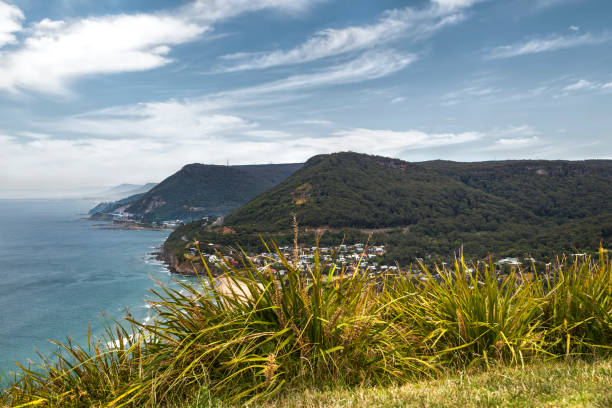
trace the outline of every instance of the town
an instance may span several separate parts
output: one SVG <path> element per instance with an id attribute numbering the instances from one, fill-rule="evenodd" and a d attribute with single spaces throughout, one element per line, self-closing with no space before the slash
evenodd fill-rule
<path id="1" fill-rule="evenodd" d="M 423 271 L 419 264 L 431 266 L 437 263 L 441 267 L 449 267 L 447 262 L 433 260 L 431 256 L 427 259 L 417 258 L 412 265 L 400 268 L 397 264 L 388 265 L 385 261 L 384 256 L 387 252 L 385 245 L 377 245 L 367 246 L 361 242 L 353 244 L 342 244 L 337 247 L 314 247 L 299 245 L 297 249 L 297 258 L 296 269 L 303 271 L 312 270 L 315 266 L 317 249 L 320 262 L 329 266 L 335 265 L 335 275 L 351 276 L 356 272 L 367 273 L 369 277 L 374 277 L 384 274 L 408 274 L 421 281 L 427 280 L 428 276 Z M 500 282 L 512 271 L 521 271 L 521 279 L 533 280 L 536 276 L 549 271 L 551 263 L 539 262 L 530 256 L 522 260 L 512 257 L 506 257 L 493 262 L 496 268 L 497 277 Z M 227 267 L 238 268 L 242 266 L 240 259 L 242 255 L 234 249 L 224 248 L 217 244 L 199 241 L 198 245 L 207 264 L 221 270 Z M 286 274 L 281 257 L 293 266 L 295 255 L 293 246 L 280 246 L 277 252 L 264 252 L 248 255 L 248 260 L 261 270 L 270 266 L 271 271 L 282 276 Z M 469 265 L 464 271 L 466 275 L 477 271 L 474 267 L 482 263 L 489 263 L 488 259 L 465 262 Z M 200 260 L 198 250 L 194 244 L 186 254 L 187 259 L 196 262 Z M 437 279 L 439 275 L 435 268 L 430 268 L 431 276 Z M 572 254 L 572 258 L 585 258 L 586 253 Z"/>
<path id="2" fill-rule="evenodd" d="M 344 268 L 344 274 L 350 276 L 358 270 L 362 272 L 366 271 L 373 276 L 379 273 L 398 271 L 398 266 L 382 264 L 381 259 L 386 252 L 385 245 L 367 247 L 362 242 L 349 245 L 345 244 L 340 245 L 336 248 L 326 247 L 318 247 L 320 262 L 336 265 L 338 275 Z M 281 256 L 292 263 L 295 255 L 293 246 L 283 246 L 278 248 L 280 253 L 264 252 L 248 256 L 249 260 L 259 268 L 270 266 L 273 271 L 282 275 L 286 274 L 286 270 L 282 269 L 282 263 Z M 198 242 L 206 262 L 210 265 L 221 267 L 224 261 L 237 268 L 240 264 L 236 250 L 228 249 L 229 254 L 222 257 L 218 255 L 220 246 L 212 243 Z M 317 247 L 297 246 L 297 269 L 305 270 L 314 269 Z M 194 245 L 189 252 L 189 258 L 196 259 L 199 255 Z"/>

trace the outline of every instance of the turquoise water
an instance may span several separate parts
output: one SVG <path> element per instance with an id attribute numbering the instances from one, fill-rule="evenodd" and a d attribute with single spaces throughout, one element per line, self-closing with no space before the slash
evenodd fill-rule
<path id="1" fill-rule="evenodd" d="M 37 360 L 36 350 L 45 354 L 54 349 L 49 339 L 65 340 L 67 335 L 79 342 L 86 342 L 88 323 L 94 332 L 101 333 L 101 311 L 114 318 L 124 317 L 126 306 L 134 317 L 144 321 L 151 311 L 145 307 L 149 288 L 154 287 L 153 277 L 168 285 L 172 279 L 167 270 L 150 255 L 167 237 L 169 231 L 133 231 L 107 230 L 95 227 L 101 223 L 82 219 L 95 203 L 82 200 L 0 200 L 0 374 L 16 370 L 15 361 Z"/>

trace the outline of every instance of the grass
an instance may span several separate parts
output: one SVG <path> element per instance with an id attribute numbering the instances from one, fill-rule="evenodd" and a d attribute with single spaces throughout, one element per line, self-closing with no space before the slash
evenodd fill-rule
<path id="1" fill-rule="evenodd" d="M 261 406 L 268 408 L 289 408 L 296 407 L 311 408 L 322 407 L 335 408 L 372 406 L 377 407 L 469 408 L 494 407 L 601 407 L 612 407 L 612 363 L 609 359 L 590 363 L 582 361 L 541 363 L 529 365 L 525 367 L 497 367 L 485 372 L 475 373 L 464 372 L 446 376 L 440 379 L 418 381 L 395 387 L 361 388 L 354 389 L 340 388 L 325 391 L 309 390 L 298 390 Z"/>
<path id="2" fill-rule="evenodd" d="M 549 366 L 564 372 L 575 369 L 575 374 L 587 375 L 588 368 L 572 361 L 577 359 L 589 360 L 609 357 L 612 343 L 612 265 L 607 252 L 602 247 L 597 258 L 571 261 L 561 258 L 548 274 L 538 274 L 531 280 L 518 269 L 500 280 L 493 262 L 468 265 L 461 257 L 451 267 L 437 266 L 432 271 L 420 265 L 425 280 L 415 279 L 409 274 L 370 276 L 366 272 L 350 275 L 331 260 L 323 261 L 316 253 L 312 270 L 299 267 L 296 256 L 287 260 L 274 244 L 267 251 L 279 255 L 268 266 L 257 268 L 245 255 L 242 267 L 234 268 L 228 261 L 225 266 L 223 280 L 213 278 L 202 256 L 207 275 L 198 284 L 181 284 L 181 290 L 167 288 L 152 292 L 158 297 L 152 306 L 158 317 L 149 325 L 130 320 L 124 324 L 109 325 L 105 339 L 90 338 L 86 346 L 63 344 L 64 352 L 53 359 L 25 368 L 12 379 L 0 398 L 0 405 L 45 407 L 206 407 L 220 404 L 261 405 L 297 390 L 295 398 L 310 398 L 316 406 L 317 394 L 307 392 L 301 397 L 299 390 L 316 389 L 322 385 L 335 389 L 331 395 L 345 395 L 351 402 L 365 393 L 383 404 L 402 405 L 393 398 L 423 398 L 435 405 L 438 398 L 458 399 L 463 405 L 476 404 L 475 395 L 516 403 L 547 393 L 534 390 L 532 396 L 526 384 L 535 385 L 548 366 L 537 366 L 547 360 L 567 360 L 567 365 Z M 597 363 L 594 368 L 609 382 L 610 363 Z M 518 375 L 519 381 L 515 384 L 501 379 L 504 376 Z M 453 377 L 453 373 L 485 372 L 474 376 Z M 567 388 L 567 398 L 577 398 L 575 392 Z M 569 382 L 571 371 L 558 374 Z M 468 396 L 470 388 L 475 388 L 474 397 Z M 499 381 L 486 382 L 498 375 Z"/>

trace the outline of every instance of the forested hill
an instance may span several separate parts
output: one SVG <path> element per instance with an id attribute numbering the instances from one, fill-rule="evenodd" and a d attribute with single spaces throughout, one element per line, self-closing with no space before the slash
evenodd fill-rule
<path id="1" fill-rule="evenodd" d="M 282 181 L 302 167 L 302 164 L 239 165 L 235 166 L 228 166 L 197 164 L 191 164 L 185 166 L 179 171 L 164 180 L 137 200 L 124 209 L 135 218 L 140 218 L 148 222 L 172 219 L 196 219 L 206 215 L 223 215 L 239 206 Z"/>
<path id="2" fill-rule="evenodd" d="M 437 160 L 419 163 L 421 166 L 457 180 L 469 186 L 497 196 L 523 207 L 537 216 L 560 222 L 608 213 L 612 213 L 612 160 L 560 161 L 526 160 L 478 162 L 466 163 Z"/>
<path id="3" fill-rule="evenodd" d="M 296 212 L 301 224 L 310 226 L 373 228 L 403 227 L 437 219 L 443 225 L 445 219 L 462 222 L 467 229 L 485 230 L 501 223 L 561 223 L 578 219 L 612 213 L 612 161 L 509 161 L 464 163 L 441 161 L 410 163 L 395 159 L 351 153 L 314 156 L 300 170 L 283 182 L 226 216 L 226 225 L 253 224 L 265 229 L 285 228 L 292 212 Z"/>
<path id="4" fill-rule="evenodd" d="M 165 246 L 167 250 L 179 256 L 184 249 L 184 238 L 206 240 L 224 245 L 239 245 L 256 251 L 259 240 L 255 231 L 273 237 L 280 244 L 291 244 L 291 215 L 295 212 L 301 226 L 308 230 L 323 228 L 328 231 L 321 240 L 326 245 L 339 244 L 345 236 L 348 241 L 364 242 L 370 232 L 374 233 L 371 243 L 388 245 L 387 261 L 397 261 L 404 264 L 429 255 L 450 256 L 462 246 L 468 256 L 485 256 L 490 253 L 505 256 L 534 256 L 539 259 L 548 259 L 556 253 L 596 250 L 602 241 L 605 247 L 612 246 L 612 161 L 507 161 L 464 163 L 441 161 L 413 163 L 383 157 L 352 153 L 314 156 L 299 170 L 282 182 L 227 215 L 224 222 L 234 234 L 220 234 L 217 229 L 194 223 L 178 228 L 169 238 Z M 312 233 L 302 233 L 303 239 L 312 239 Z"/>
<path id="5" fill-rule="evenodd" d="M 519 205 L 476 188 L 471 187 L 460 181 L 428 169 L 421 165 L 383 157 L 351 153 L 330 154 L 312 157 L 302 169 L 286 180 L 228 215 L 224 223 L 231 226 L 252 224 L 266 231 L 288 228 L 292 212 L 296 213 L 301 225 L 315 227 L 350 228 L 384 228 L 413 225 L 428 220 L 459 220 L 466 224 L 485 227 L 488 222 L 496 224 L 514 220 L 533 222 L 534 215 Z"/>

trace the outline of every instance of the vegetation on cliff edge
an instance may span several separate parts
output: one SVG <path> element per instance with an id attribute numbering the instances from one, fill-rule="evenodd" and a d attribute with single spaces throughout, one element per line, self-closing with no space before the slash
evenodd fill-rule
<path id="1" fill-rule="evenodd" d="M 571 262 L 562 258 L 548 273 L 529 278 L 517 269 L 504 278 L 498 275 L 493 264 L 467 265 L 461 257 L 450 266 L 422 267 L 420 278 L 406 274 L 370 276 L 366 273 L 347 276 L 332 263 L 317 262 L 312 270 L 295 269 L 296 260 L 285 259 L 279 250 L 285 273 L 267 267 L 259 268 L 247 262 L 237 269 L 226 263 L 224 281 L 216 281 L 210 276 L 195 285 L 183 284 L 181 291 L 164 288 L 154 292 L 158 298 L 152 305 L 158 316 L 151 325 L 129 320 L 127 326 L 110 327 L 106 339 L 91 339 L 84 348 L 67 342 L 57 360 L 26 368 L 14 376 L 0 400 L 7 405 L 62 407 L 99 406 L 190 406 L 203 399 L 254 405 L 280 396 L 280 391 L 333 386 L 349 387 L 394 386 L 424 378 L 435 378 L 454 371 L 495 369 L 500 366 L 523 367 L 533 361 L 589 359 L 610 356 L 612 340 L 612 265 L 608 254 L 602 247 L 597 257 Z"/>

